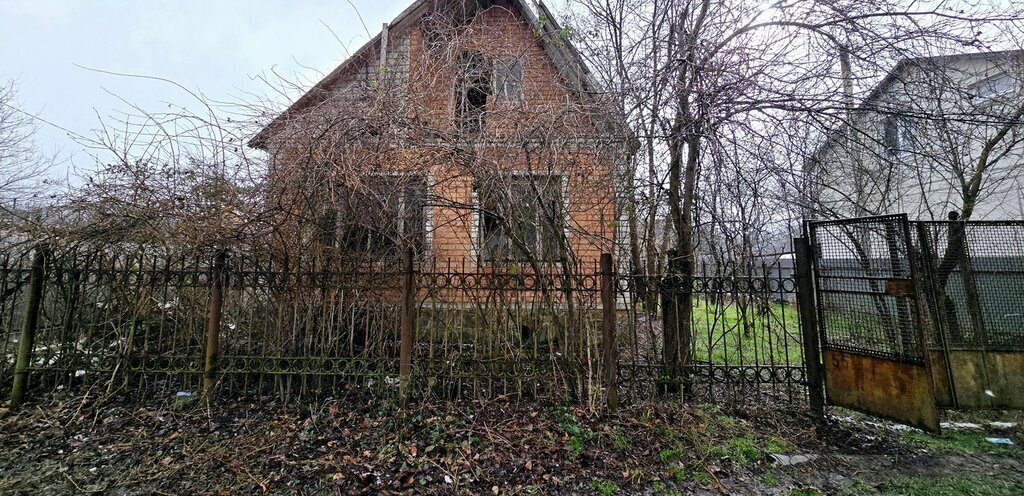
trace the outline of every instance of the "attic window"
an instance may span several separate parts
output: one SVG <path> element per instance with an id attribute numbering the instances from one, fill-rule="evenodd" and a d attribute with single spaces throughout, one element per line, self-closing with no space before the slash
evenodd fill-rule
<path id="1" fill-rule="evenodd" d="M 894 157 L 914 153 L 917 149 L 918 134 L 917 123 L 912 118 L 903 115 L 899 116 L 890 115 L 886 117 L 882 125 L 883 133 L 883 142 L 888 155 Z"/>
<path id="2" fill-rule="evenodd" d="M 455 118 L 458 129 L 465 133 L 478 133 L 484 129 L 487 99 L 491 92 L 491 74 L 490 65 L 484 57 L 478 54 L 464 52 L 459 55 L 459 65 L 462 70 L 455 87 Z"/>
<path id="3" fill-rule="evenodd" d="M 979 100 L 988 100 L 1008 94 L 1014 91 L 1016 82 L 1013 76 L 1007 73 L 1004 73 L 985 79 L 976 84 L 974 90 L 974 97 Z"/>
<path id="4" fill-rule="evenodd" d="M 495 68 L 495 94 L 496 98 L 502 101 L 519 102 L 523 100 L 523 62 L 518 58 L 503 58 L 496 61 Z"/>

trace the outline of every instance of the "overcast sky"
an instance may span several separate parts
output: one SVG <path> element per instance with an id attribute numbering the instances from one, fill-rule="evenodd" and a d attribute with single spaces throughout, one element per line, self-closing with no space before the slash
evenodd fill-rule
<path id="1" fill-rule="evenodd" d="M 130 108 L 117 97 L 149 110 L 166 109 L 166 103 L 189 104 L 188 94 L 166 83 L 101 74 L 79 67 L 167 78 L 216 100 L 240 100 L 246 92 L 267 93 L 266 86 L 252 78 L 270 70 L 315 81 L 318 72 L 327 73 L 348 56 L 346 50 L 333 36 L 331 29 L 352 52 L 369 39 L 356 11 L 373 34 L 408 6 L 412 0 L 258 0 L 175 1 L 133 0 L 0 0 L 0 79 L 16 79 L 22 108 L 72 132 L 90 135 L 97 128 L 98 116 L 113 116 Z M 60 129 L 41 123 L 36 142 L 43 151 L 58 153 L 65 165 L 89 169 L 94 159 Z"/>

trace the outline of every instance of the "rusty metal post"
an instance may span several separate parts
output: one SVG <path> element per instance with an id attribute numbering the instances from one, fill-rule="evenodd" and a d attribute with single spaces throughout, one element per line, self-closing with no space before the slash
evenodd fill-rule
<path id="1" fill-rule="evenodd" d="M 399 389 L 400 403 L 403 408 L 408 404 L 409 384 L 411 376 L 413 341 L 415 287 L 413 261 L 414 256 L 413 249 L 409 248 L 404 255 L 403 264 L 402 298 L 401 307 L 400 362 L 400 376 Z"/>
<path id="2" fill-rule="evenodd" d="M 222 250 L 217 252 L 211 276 L 211 292 L 208 309 L 208 320 L 204 367 L 203 394 L 204 400 L 208 403 L 212 401 L 217 377 L 217 363 L 220 353 L 220 336 L 222 312 L 225 273 L 226 251 Z"/>
<path id="3" fill-rule="evenodd" d="M 610 413 L 616 413 L 619 403 L 617 376 L 616 309 L 615 284 L 616 277 L 613 267 L 612 256 L 608 253 L 602 253 L 600 260 L 601 277 L 600 284 L 602 311 L 602 336 L 604 371 L 603 377 L 605 385 L 607 406 Z"/>
<path id="4" fill-rule="evenodd" d="M 819 418 L 823 417 L 825 400 L 823 366 L 821 360 L 820 345 L 816 311 L 812 263 L 812 250 L 808 238 L 800 237 L 794 239 L 796 287 L 796 296 L 802 334 L 802 341 L 810 408 Z"/>
<path id="5" fill-rule="evenodd" d="M 12 410 L 19 408 L 24 402 L 28 384 L 30 364 L 41 306 L 44 281 L 44 268 L 47 256 L 47 248 L 43 245 L 37 245 L 34 250 L 33 259 L 30 272 L 30 284 L 25 314 L 21 334 L 19 338 L 19 349 L 16 361 L 10 404 Z"/>
<path id="6" fill-rule="evenodd" d="M 920 262 L 923 274 L 920 295 L 926 299 L 925 303 L 929 309 L 932 318 L 928 320 L 928 326 L 927 331 L 933 331 L 941 348 L 949 398 L 947 403 L 955 409 L 959 409 L 959 402 L 952 367 L 950 351 L 949 333 L 946 327 L 951 321 L 955 321 L 955 315 L 953 319 L 945 318 L 944 300 L 945 290 L 939 286 L 937 256 L 932 245 L 927 223 L 922 222 L 915 222 L 918 237 Z M 929 346 L 923 346 L 923 352 L 929 355 Z M 941 403 L 941 399 L 935 398 Z"/>

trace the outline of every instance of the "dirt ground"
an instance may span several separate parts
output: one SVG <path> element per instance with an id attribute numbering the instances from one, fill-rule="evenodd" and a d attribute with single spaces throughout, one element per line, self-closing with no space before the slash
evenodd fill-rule
<path id="1" fill-rule="evenodd" d="M 176 397 L 154 398 L 143 404 L 123 398 L 76 397 L 29 406 L 16 413 L 0 409 L 0 494 L 665 494 L 972 494 L 995 495 L 1024 493 L 1024 437 L 1019 414 L 994 413 L 949 419 L 978 423 L 938 437 L 837 410 L 821 425 L 801 411 L 738 409 L 662 402 L 628 406 L 615 416 L 589 415 L 579 408 L 551 403 L 500 401 L 412 406 L 403 412 L 388 400 L 369 399 L 355 391 L 350 396 L 299 407 L 262 399 L 223 399 L 212 409 Z M 992 444 L 985 437 L 1010 438 L 1014 445 Z M 1008 420 L 1017 426 L 990 426 L 990 420 Z"/>

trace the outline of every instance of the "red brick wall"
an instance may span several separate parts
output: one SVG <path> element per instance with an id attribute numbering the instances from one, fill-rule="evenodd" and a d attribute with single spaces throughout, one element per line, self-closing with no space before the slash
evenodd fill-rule
<path id="1" fill-rule="evenodd" d="M 360 170 L 420 171 L 430 175 L 435 188 L 431 192 L 439 200 L 429 213 L 431 255 L 438 261 L 475 262 L 473 196 L 473 174 L 485 171 L 562 173 L 566 178 L 565 198 L 571 249 L 581 263 L 595 264 L 601 252 L 611 251 L 615 223 L 611 175 L 613 163 L 608 149 L 588 144 L 595 134 L 585 101 L 566 89 L 565 83 L 527 23 L 510 9 L 493 5 L 459 30 L 454 42 L 438 53 L 427 53 L 419 21 L 390 30 L 386 72 L 377 71 L 379 45 L 331 87 L 338 96 L 319 105 L 321 113 L 344 112 L 376 90 L 408 94 L 389 109 L 402 108 L 410 125 L 404 144 L 398 139 L 385 142 L 393 150 L 377 152 L 377 158 L 360 163 Z M 454 94 L 458 55 L 463 49 L 491 57 L 518 57 L 523 63 L 523 103 L 503 106 L 489 98 L 485 137 L 493 141 L 459 141 L 454 132 Z M 318 136 L 317 132 L 300 132 L 279 134 L 277 163 L 295 163 L 287 149 L 303 136 Z M 363 85 L 363 93 L 339 90 Z M 528 153 L 523 147 L 525 137 L 533 141 Z M 379 73 L 386 82 L 374 85 Z"/>

